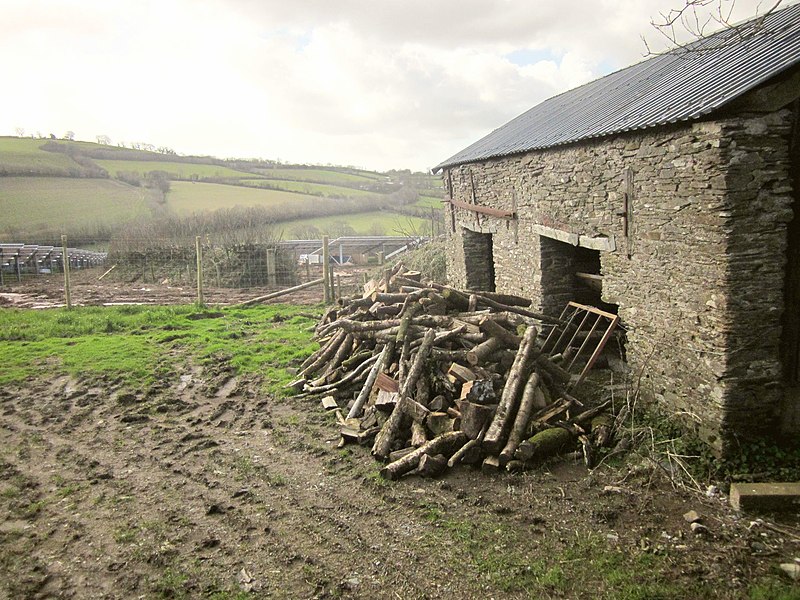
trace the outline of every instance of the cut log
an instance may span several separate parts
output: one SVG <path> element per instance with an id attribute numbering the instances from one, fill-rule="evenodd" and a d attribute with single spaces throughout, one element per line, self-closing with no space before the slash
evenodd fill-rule
<path id="1" fill-rule="evenodd" d="M 461 414 L 461 423 L 460 428 L 467 436 L 471 440 L 477 439 L 486 429 L 487 423 L 489 423 L 496 406 L 482 405 L 467 401 L 460 402 Z"/>
<path id="2" fill-rule="evenodd" d="M 378 432 L 380 428 L 376 427 L 366 430 L 356 429 L 346 426 L 342 426 L 340 429 L 340 435 L 345 442 L 356 443 L 360 445 L 368 445 Z"/>
<path id="3" fill-rule="evenodd" d="M 304 390 L 309 393 L 324 393 L 339 388 L 346 383 L 353 383 L 359 381 L 360 376 L 367 377 L 366 370 L 380 358 L 378 354 L 367 359 L 356 368 L 345 375 L 338 381 L 333 383 L 320 386 L 311 386 L 307 384 L 304 386 Z"/>
<path id="4" fill-rule="evenodd" d="M 338 404 L 336 400 L 333 396 L 327 396 L 322 398 L 321 402 L 322 406 L 325 410 L 334 410 L 338 408 Z"/>
<path id="5" fill-rule="evenodd" d="M 449 407 L 449 403 L 446 398 L 442 395 L 436 395 L 428 404 L 428 408 L 433 412 L 441 412 L 445 411 Z"/>
<path id="6" fill-rule="evenodd" d="M 375 404 L 376 409 L 389 413 L 393 410 L 399 401 L 399 394 L 396 392 L 388 392 L 384 390 L 379 390 Z"/>
<path id="7" fill-rule="evenodd" d="M 481 467 L 482 472 L 488 474 L 494 474 L 499 472 L 500 468 L 500 462 L 498 456 L 487 456 L 484 460 Z"/>
<path id="8" fill-rule="evenodd" d="M 510 332 L 496 321 L 493 315 L 488 315 L 479 322 L 479 327 L 483 332 L 492 337 L 499 339 L 506 347 L 513 348 L 518 348 L 521 342 L 521 337 Z"/>
<path id="9" fill-rule="evenodd" d="M 467 352 L 467 361 L 472 365 L 477 365 L 483 363 L 489 355 L 501 348 L 502 344 L 501 340 L 498 338 L 489 338 L 489 339 L 479 344 Z"/>
<path id="10" fill-rule="evenodd" d="M 317 355 L 316 359 L 303 369 L 300 373 L 301 376 L 307 377 L 319 370 L 322 365 L 326 364 L 337 351 L 347 336 L 347 332 L 340 331 L 325 345 L 324 349 Z"/>
<path id="11" fill-rule="evenodd" d="M 468 311 L 471 312 L 475 311 L 477 308 L 478 302 L 478 298 L 475 294 L 471 294 L 469 297 L 468 304 Z"/>
<path id="12" fill-rule="evenodd" d="M 405 397 L 405 401 L 403 403 L 403 409 L 416 424 L 424 425 L 431 413 L 425 406 L 409 397 Z"/>
<path id="13" fill-rule="evenodd" d="M 505 442 L 510 428 L 516 413 L 520 387 L 527 374 L 529 363 L 534 351 L 537 332 L 535 326 L 529 326 L 524 335 L 514 362 L 510 370 L 496 413 L 483 441 L 483 446 L 487 453 L 492 454 L 498 453 Z"/>
<path id="14" fill-rule="evenodd" d="M 424 425 L 420 422 L 412 421 L 411 426 L 411 445 L 414 447 L 418 447 L 422 445 L 428 441 L 427 433 Z"/>
<path id="15" fill-rule="evenodd" d="M 549 358 L 544 355 L 539 355 L 536 359 L 536 364 L 549 374 L 550 376 L 564 386 L 569 383 L 572 377 L 570 373 L 550 360 Z"/>
<path id="16" fill-rule="evenodd" d="M 568 410 L 572 405 L 571 401 L 563 398 L 560 398 L 550 405 L 540 410 L 534 414 L 531 420 L 534 423 L 545 423 Z"/>
<path id="17" fill-rule="evenodd" d="M 431 412 L 428 416 L 425 423 L 429 431 L 430 430 L 434 437 L 454 430 L 454 425 L 455 419 L 451 418 L 446 412 Z"/>
<path id="18" fill-rule="evenodd" d="M 397 450 L 391 452 L 389 456 L 389 461 L 394 462 L 415 451 L 417 449 L 411 446 Z"/>
<path id="19" fill-rule="evenodd" d="M 447 372 L 448 378 L 452 383 L 462 383 L 475 380 L 476 377 L 473 371 L 466 367 L 454 362 L 451 365 Z"/>
<path id="20" fill-rule="evenodd" d="M 389 464 L 380 470 L 380 475 L 386 479 L 395 480 L 416 468 L 422 456 L 427 454 L 434 455 L 441 454 L 448 457 L 466 443 L 467 439 L 463 432 L 455 431 L 437 437 L 400 459 Z"/>
<path id="21" fill-rule="evenodd" d="M 385 459 L 391 450 L 391 446 L 402 427 L 404 412 L 402 407 L 410 392 L 415 389 L 417 380 L 421 375 L 435 336 L 435 331 L 431 328 L 426 334 L 423 343 L 420 347 L 407 377 L 401 384 L 400 395 L 400 401 L 377 436 L 372 451 L 373 456 Z"/>
<path id="22" fill-rule="evenodd" d="M 399 401 L 376 437 L 372 450 L 372 455 L 380 459 L 386 459 L 393 448 L 392 447 L 395 442 L 400 436 L 400 432 L 406 429 L 410 420 L 409 416 L 404 409 L 404 404 L 409 400 L 406 396 L 401 396 Z"/>
<path id="23" fill-rule="evenodd" d="M 480 439 L 473 439 L 468 441 L 457 451 L 456 451 L 448 461 L 448 466 L 452 468 L 454 466 L 459 463 L 470 464 L 477 463 L 481 458 Z"/>
<path id="24" fill-rule="evenodd" d="M 502 465 L 512 460 L 515 451 L 523 439 L 527 430 L 528 424 L 534 410 L 535 392 L 540 383 L 540 377 L 535 371 L 529 378 L 524 389 L 519 408 L 506 444 L 500 455 L 500 461 Z"/>
<path id="25" fill-rule="evenodd" d="M 423 477 L 429 478 L 437 477 L 445 471 L 447 467 L 447 458 L 442 454 L 430 455 L 432 454 L 424 454 L 420 459 L 418 468 L 416 473 Z"/>
<path id="26" fill-rule="evenodd" d="M 372 367 L 360 392 L 348 414 L 348 418 L 353 418 L 360 415 L 366 402 L 369 397 L 378 374 L 382 371 L 388 359 L 393 352 L 393 344 L 389 343 L 383 348 L 379 357 Z"/>
<path id="27" fill-rule="evenodd" d="M 569 431 L 559 427 L 543 430 L 520 444 L 515 453 L 515 458 L 519 460 L 528 461 L 535 459 L 545 458 L 556 455 L 570 448 L 574 444 L 575 436 Z"/>

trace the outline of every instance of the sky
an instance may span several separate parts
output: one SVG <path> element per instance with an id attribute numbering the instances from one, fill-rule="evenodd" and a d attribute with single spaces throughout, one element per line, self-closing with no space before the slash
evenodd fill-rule
<path id="1" fill-rule="evenodd" d="M 681 6 L 680 0 L 175 0 L 0 0 L 0 135 L 75 134 L 76 139 L 92 141 L 107 135 L 113 144 L 138 142 L 171 148 L 180 154 L 211 155 L 221 158 L 259 158 L 311 164 L 331 164 L 380 170 L 397 169 L 427 170 L 544 99 L 644 59 L 646 37 L 653 49 L 663 50 L 665 41 L 650 23 L 662 12 Z M 715 0 L 737 21 L 770 8 L 769 0 Z"/>

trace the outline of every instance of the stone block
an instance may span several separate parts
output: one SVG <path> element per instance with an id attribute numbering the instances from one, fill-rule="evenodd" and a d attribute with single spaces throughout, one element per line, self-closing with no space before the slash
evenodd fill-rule
<path id="1" fill-rule="evenodd" d="M 733 509 L 748 512 L 780 512 L 800 510 L 800 481 L 791 483 L 735 483 L 731 485 L 730 496 L 730 502 Z"/>

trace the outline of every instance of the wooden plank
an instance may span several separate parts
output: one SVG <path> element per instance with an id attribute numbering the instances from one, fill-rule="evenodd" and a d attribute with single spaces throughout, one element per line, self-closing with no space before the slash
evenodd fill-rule
<path id="1" fill-rule="evenodd" d="M 507 219 L 516 219 L 517 217 L 515 211 L 503 210 L 479 205 L 475 205 L 456 199 L 450 199 L 450 204 L 453 206 L 478 213 L 490 216 Z"/>

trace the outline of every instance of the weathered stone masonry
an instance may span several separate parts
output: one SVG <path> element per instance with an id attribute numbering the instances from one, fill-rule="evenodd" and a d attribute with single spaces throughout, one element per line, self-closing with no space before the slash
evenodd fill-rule
<path id="1" fill-rule="evenodd" d="M 719 448 L 741 436 L 758 435 L 772 427 L 779 410 L 781 393 L 780 335 L 786 255 L 786 227 L 792 217 L 789 148 L 793 112 L 781 110 L 649 130 L 453 167 L 442 174 L 453 199 L 516 212 L 517 219 L 494 218 L 456 207 L 448 257 L 449 276 L 453 284 L 467 287 L 482 278 L 470 274 L 475 239 L 490 240 L 496 290 L 530 296 L 541 311 L 557 314 L 579 289 L 572 274 L 587 256 L 573 251 L 576 244 L 598 249 L 604 301 L 616 305 L 627 332 L 627 357 L 634 371 L 644 366 L 644 392 L 697 427 L 699 434 Z M 626 234 L 623 214 L 627 195 L 629 206 Z"/>

